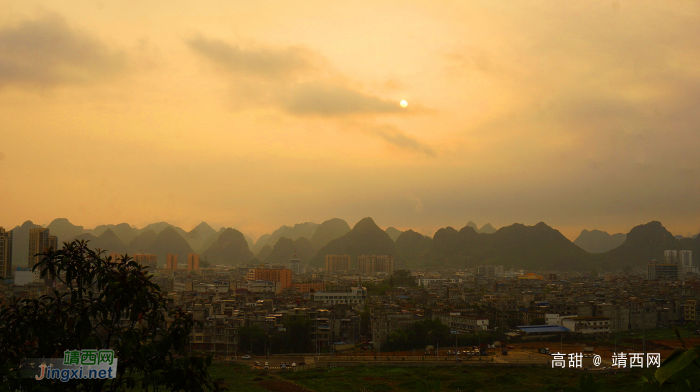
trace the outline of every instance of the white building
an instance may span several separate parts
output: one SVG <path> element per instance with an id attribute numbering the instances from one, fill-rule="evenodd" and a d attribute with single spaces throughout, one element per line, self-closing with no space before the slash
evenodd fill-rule
<path id="1" fill-rule="evenodd" d="M 347 304 L 353 306 L 364 306 L 367 295 L 367 289 L 363 287 L 351 287 L 345 290 L 329 291 L 317 291 L 311 295 L 313 300 L 323 302 L 324 306 L 329 306 L 339 304 Z"/>
<path id="2" fill-rule="evenodd" d="M 488 330 L 489 321 L 488 318 L 473 317 L 469 316 L 464 316 L 457 312 L 452 312 L 450 313 L 441 313 L 433 315 L 433 319 L 439 320 L 444 324 L 449 326 L 453 330 L 461 332 L 472 332 L 478 330 Z"/>
<path id="3" fill-rule="evenodd" d="M 606 317 L 562 317 L 562 323 L 564 327 L 575 333 L 588 334 L 610 333 L 610 319 Z"/>
<path id="4" fill-rule="evenodd" d="M 504 272 L 503 265 L 483 265 L 477 267 L 477 275 L 483 276 L 487 278 L 493 278 L 497 277 Z"/>

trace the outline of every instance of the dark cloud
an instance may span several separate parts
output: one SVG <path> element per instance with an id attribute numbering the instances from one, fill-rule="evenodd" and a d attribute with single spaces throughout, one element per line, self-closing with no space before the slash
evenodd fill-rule
<path id="1" fill-rule="evenodd" d="M 17 25 L 0 29 L 0 85 L 21 84 L 40 86 L 51 86 L 66 83 L 77 83 L 90 81 L 122 71 L 126 66 L 125 55 L 111 51 L 88 34 L 72 29 L 59 14 L 46 14 L 36 19 L 25 21 Z"/>
<path id="2" fill-rule="evenodd" d="M 277 49 L 267 48 L 243 49 L 238 46 L 229 44 L 217 39 L 209 39 L 198 36 L 186 41 L 187 45 L 197 53 L 211 61 L 225 71 L 246 76 L 257 76 L 263 78 L 286 79 L 308 73 L 318 68 L 317 63 L 322 62 L 313 52 L 301 47 L 290 47 Z"/>
<path id="3" fill-rule="evenodd" d="M 416 153 L 423 154 L 427 156 L 436 156 L 436 153 L 430 145 L 420 141 L 414 137 L 407 135 L 395 127 L 388 125 L 385 125 L 371 128 L 370 133 L 384 140 L 388 143 L 396 147 Z"/>
<path id="4" fill-rule="evenodd" d="M 329 63 L 320 55 L 308 49 L 294 46 L 279 48 L 244 48 L 221 41 L 198 36 L 185 42 L 196 53 L 213 63 L 222 71 L 231 77 L 233 96 L 238 105 L 268 105 L 277 106 L 294 115 L 334 117 L 366 114 L 398 113 L 402 111 L 397 101 L 391 101 L 357 90 L 341 76 L 336 75 Z"/>
<path id="5" fill-rule="evenodd" d="M 294 85 L 290 87 L 283 96 L 282 105 L 291 113 L 303 115 L 338 116 L 340 115 L 359 114 L 394 113 L 402 110 L 397 102 L 388 101 L 346 87 L 319 82 Z"/>

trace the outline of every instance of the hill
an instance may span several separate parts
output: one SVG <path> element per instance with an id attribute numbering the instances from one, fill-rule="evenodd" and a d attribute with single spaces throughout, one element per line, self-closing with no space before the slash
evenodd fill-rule
<path id="1" fill-rule="evenodd" d="M 282 226 L 271 234 L 267 242 L 268 245 L 272 245 L 276 244 L 280 237 L 285 237 L 294 240 L 298 239 L 300 237 L 306 237 L 307 239 L 311 239 L 319 224 L 311 222 L 306 222 L 304 223 L 296 224 L 292 227 L 288 226 Z"/>
<path id="2" fill-rule="evenodd" d="M 490 223 L 486 223 L 479 231 L 480 233 L 491 234 L 495 233 L 497 231 Z"/>
<path id="3" fill-rule="evenodd" d="M 155 223 L 152 223 L 137 231 L 140 233 L 150 230 L 153 230 L 157 234 L 158 234 L 168 227 L 176 231 L 179 235 L 183 237 L 187 235 L 187 232 L 181 228 L 166 222 L 159 222 Z"/>
<path id="4" fill-rule="evenodd" d="M 350 231 L 351 229 L 347 222 L 342 219 L 336 218 L 332 218 L 321 223 L 316 229 L 310 239 L 311 245 L 316 249 L 320 249 L 331 241 L 344 235 Z"/>
<path id="5" fill-rule="evenodd" d="M 677 250 L 681 248 L 681 242 L 677 239 L 658 221 L 653 221 L 646 224 L 634 227 L 627 235 L 625 240 L 620 246 L 602 254 L 601 255 L 608 265 L 614 268 L 622 268 L 627 265 L 632 266 L 642 266 L 654 259 L 659 260 L 663 260 L 663 255 L 665 250 Z M 698 253 L 695 248 L 693 253 Z M 691 242 L 690 246 L 696 245 Z"/>
<path id="6" fill-rule="evenodd" d="M 268 245 L 269 240 L 271 236 L 270 234 L 264 234 L 256 241 L 254 245 L 251 249 L 255 254 L 259 253 L 264 246 Z"/>
<path id="7" fill-rule="evenodd" d="M 385 231 L 378 227 L 372 219 L 368 217 L 361 220 L 353 227 L 351 231 L 340 237 L 330 242 L 325 246 L 319 250 L 310 263 L 313 266 L 320 267 L 324 262 L 326 255 L 333 254 L 350 254 L 355 265 L 356 261 L 358 255 L 366 254 L 370 255 L 374 254 L 379 255 L 396 255 L 396 246 L 393 241 Z"/>
<path id="8" fill-rule="evenodd" d="M 200 224 L 184 235 L 185 239 L 196 252 L 200 253 L 204 251 L 207 247 L 211 245 L 215 239 L 211 238 L 218 233 L 210 226 L 205 222 L 200 223 Z"/>
<path id="9" fill-rule="evenodd" d="M 249 250 L 248 245 L 242 233 L 237 230 L 231 228 L 227 228 L 219 234 L 217 239 L 205 252 L 207 261 L 213 264 L 241 264 L 246 263 L 254 258 L 253 253 Z"/>
<path id="10" fill-rule="evenodd" d="M 401 234 L 402 232 L 399 230 L 393 227 L 388 227 L 385 231 L 393 241 L 396 241 Z"/>
<path id="11" fill-rule="evenodd" d="M 396 248 L 396 260 L 397 264 L 401 264 L 403 268 L 411 269 L 417 267 L 419 263 L 423 260 L 425 256 L 432 246 L 433 239 L 411 230 L 407 230 L 399 235 L 395 242 Z"/>
<path id="12" fill-rule="evenodd" d="M 472 226 L 466 226 L 459 231 L 449 227 L 437 231 L 434 237 L 432 248 L 428 253 L 435 264 L 473 267 L 482 264 L 502 264 L 507 268 L 520 268 L 536 270 L 588 270 L 592 268 L 598 268 L 598 259 L 572 243 L 558 231 L 541 222 L 531 227 L 519 224 L 503 227 L 492 234 L 478 233 Z"/>
<path id="13" fill-rule="evenodd" d="M 13 235 L 12 262 L 12 268 L 21 267 L 27 267 L 28 263 L 29 232 L 33 228 L 41 228 L 41 226 L 35 224 L 31 221 L 26 221 L 20 226 L 16 226 L 12 231 Z"/>
<path id="14" fill-rule="evenodd" d="M 622 233 L 619 233 L 612 235 L 604 231 L 596 230 L 589 231 L 587 230 L 583 230 L 573 243 L 591 253 L 604 253 L 621 245 L 626 240 L 626 235 Z"/>
<path id="15" fill-rule="evenodd" d="M 159 232 L 150 244 L 148 248 L 149 253 L 154 253 L 157 255 L 158 265 L 162 267 L 166 262 L 166 255 L 169 253 L 177 254 L 178 258 L 178 263 L 186 263 L 188 254 L 190 253 L 194 253 L 194 251 L 180 233 L 171 227 L 165 227 L 160 233 Z"/>
<path id="16" fill-rule="evenodd" d="M 52 221 L 47 227 L 51 235 L 57 236 L 59 244 L 67 241 L 85 232 L 83 226 L 77 226 L 70 223 L 68 219 L 64 218 L 57 218 Z"/>
<path id="17" fill-rule="evenodd" d="M 104 233 L 107 229 L 111 229 L 121 241 L 125 244 L 129 243 L 138 235 L 138 231 L 126 223 L 121 223 L 116 225 L 112 224 L 102 225 L 97 226 L 95 229 L 89 230 L 85 230 L 95 236 L 99 236 Z"/>
<path id="18" fill-rule="evenodd" d="M 283 237 L 281 237 L 264 260 L 266 263 L 286 265 L 290 266 L 290 260 L 294 257 L 295 253 L 300 260 L 304 264 L 309 262 L 315 253 L 310 241 L 304 237 L 299 237 L 296 241 Z"/>
<path id="19" fill-rule="evenodd" d="M 152 229 L 147 231 L 143 232 L 133 239 L 128 245 L 129 252 L 132 254 L 137 253 L 147 253 L 151 243 L 153 242 L 157 235 Z"/>

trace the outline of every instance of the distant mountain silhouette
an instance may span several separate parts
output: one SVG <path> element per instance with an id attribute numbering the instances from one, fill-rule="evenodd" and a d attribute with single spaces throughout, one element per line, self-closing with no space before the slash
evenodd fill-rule
<path id="1" fill-rule="evenodd" d="M 128 248 L 131 254 L 138 253 L 148 253 L 151 244 L 155 239 L 157 235 L 154 230 L 148 230 L 143 232 L 136 237 L 128 244 Z"/>
<path id="2" fill-rule="evenodd" d="M 295 240 L 302 236 L 308 239 L 312 238 L 314 233 L 320 224 L 310 222 L 306 222 L 304 223 L 296 224 L 292 227 L 288 226 L 282 226 L 278 229 L 273 232 L 268 240 L 267 244 L 272 245 L 276 244 L 280 237 L 284 237 Z"/>
<path id="3" fill-rule="evenodd" d="M 25 221 L 21 226 L 17 226 L 12 230 L 13 234 L 13 246 L 12 253 L 13 255 L 12 266 L 14 270 L 18 267 L 26 268 L 28 266 L 29 234 L 30 229 L 35 228 L 40 228 L 41 226 L 29 221 Z M 50 236 L 54 234 L 50 232 Z"/>
<path id="4" fill-rule="evenodd" d="M 429 253 L 436 265 L 455 265 L 472 267 L 481 264 L 502 264 L 508 268 L 567 270 L 587 270 L 593 267 L 598 267 L 598 259 L 593 255 L 576 246 L 559 232 L 540 221 L 536 226 L 527 226 L 519 224 L 503 227 L 492 234 L 478 233 L 472 226 L 466 226 L 459 231 L 449 227 L 438 230 L 433 239 L 433 245 Z"/>
<path id="5" fill-rule="evenodd" d="M 674 237 L 679 240 L 681 240 L 685 238 L 683 235 L 675 235 Z"/>
<path id="6" fill-rule="evenodd" d="M 486 223 L 479 231 L 480 233 L 491 234 L 495 233 L 497 231 L 490 223 Z"/>
<path id="7" fill-rule="evenodd" d="M 393 227 L 388 227 L 385 231 L 393 241 L 396 241 L 399 236 L 400 236 L 402 232 L 399 230 Z"/>
<path id="8" fill-rule="evenodd" d="M 673 236 L 659 221 L 653 221 L 646 224 L 634 227 L 627 235 L 625 240 L 620 246 L 602 254 L 601 255 L 610 267 L 622 268 L 627 265 L 634 266 L 644 265 L 654 259 L 659 260 L 663 260 L 664 250 L 678 250 L 681 245 L 680 241 Z"/>
<path id="9" fill-rule="evenodd" d="M 264 260 L 267 263 L 275 264 L 290 265 L 290 261 L 294 256 L 295 252 L 303 264 L 306 264 L 312 258 L 315 253 L 310 241 L 304 237 L 299 237 L 296 241 L 283 237 L 281 237 Z"/>
<path id="10" fill-rule="evenodd" d="M 330 242 L 325 246 L 319 250 L 312 260 L 311 265 L 319 267 L 323 265 L 325 260 L 325 256 L 331 254 L 350 254 L 355 268 L 358 255 L 366 254 L 370 255 L 374 254 L 379 255 L 396 255 L 396 246 L 393 241 L 385 231 L 378 227 L 372 219 L 368 217 L 363 219 L 356 224 L 351 231 L 340 237 Z"/>
<path id="11" fill-rule="evenodd" d="M 188 254 L 190 253 L 194 253 L 194 251 L 189 244 L 178 231 L 172 227 L 165 227 L 160 233 L 159 232 L 150 244 L 148 248 L 148 253 L 156 253 L 158 264 L 160 268 L 164 267 L 166 263 L 166 257 L 168 253 L 178 254 L 178 263 L 186 263 Z"/>
<path id="12" fill-rule="evenodd" d="M 234 265 L 247 263 L 254 258 L 253 253 L 249 250 L 248 245 L 242 233 L 237 230 L 231 228 L 227 228 L 220 233 L 217 239 L 206 251 L 207 260 L 212 264 L 230 264 Z"/>
<path id="13" fill-rule="evenodd" d="M 320 249 L 331 241 L 344 235 L 352 229 L 345 220 L 337 218 L 332 218 L 321 223 L 316 229 L 310 239 L 312 246 L 316 249 Z"/>
<path id="14" fill-rule="evenodd" d="M 159 222 L 150 224 L 139 230 L 139 234 L 140 233 L 150 230 L 153 230 L 157 235 L 166 228 L 171 228 L 175 230 L 178 234 L 184 238 L 187 234 L 187 232 L 181 228 L 166 222 Z"/>
<path id="15" fill-rule="evenodd" d="M 254 242 L 252 238 L 250 236 L 246 235 L 244 235 L 244 237 L 249 247 L 249 249 L 253 249 L 251 248 L 254 246 Z"/>
<path id="16" fill-rule="evenodd" d="M 112 224 L 102 225 L 97 226 L 95 229 L 89 230 L 85 230 L 95 236 L 99 236 L 104 233 L 107 229 L 111 229 L 114 233 L 124 244 L 128 244 L 138 235 L 138 231 L 126 223 L 121 223 L 116 225 Z"/>
<path id="17" fill-rule="evenodd" d="M 621 245 L 626 240 L 626 235 L 621 233 L 611 235 L 604 231 L 596 230 L 583 230 L 574 242 L 579 247 L 591 253 L 604 253 Z"/>
<path id="18" fill-rule="evenodd" d="M 64 218 L 57 218 L 52 221 L 47 227 L 51 235 L 55 235 L 58 239 L 59 245 L 85 232 L 83 226 L 77 226 L 70 223 L 68 219 Z"/>
<path id="19" fill-rule="evenodd" d="M 201 253 L 208 248 L 215 239 L 216 238 L 211 238 L 218 233 L 205 222 L 202 222 L 197 226 L 183 236 L 194 250 L 198 253 Z"/>
<path id="20" fill-rule="evenodd" d="M 433 239 L 411 230 L 406 231 L 401 233 L 395 242 L 396 248 L 396 261 L 400 262 L 406 268 L 415 268 L 420 261 L 422 261 L 427 253 L 431 248 Z"/>
<path id="21" fill-rule="evenodd" d="M 264 234 L 256 241 L 252 249 L 251 250 L 255 253 L 257 254 L 264 246 L 268 245 L 269 240 L 271 236 L 270 234 Z M 272 248 L 272 246 L 269 247 Z"/>
<path id="22" fill-rule="evenodd" d="M 266 260 L 268 256 L 272 253 L 273 249 L 270 245 L 266 245 L 262 247 L 262 248 L 255 256 L 258 260 L 262 261 Z"/>

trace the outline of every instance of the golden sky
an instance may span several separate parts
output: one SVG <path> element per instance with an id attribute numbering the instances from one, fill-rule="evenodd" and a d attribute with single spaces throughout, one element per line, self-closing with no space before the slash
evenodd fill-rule
<path id="1" fill-rule="evenodd" d="M 127 222 L 139 226 L 165 220 L 189 230 L 200 222 L 234 227 L 255 238 L 284 224 L 342 218 L 352 224 L 369 215 L 380 225 L 429 233 L 448 225 L 460 228 L 470 220 L 497 226 L 544 221 L 573 239 L 583 228 L 625 233 L 635 225 L 658 219 L 676 235 L 700 232 L 700 22 L 700 2 L 687 0 L 583 1 L 534 0 L 400 1 L 81 1 L 0 1 L 0 224 L 10 228 L 28 219 L 43 225 L 60 216 L 89 229 L 99 224 Z"/>

